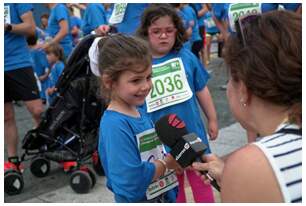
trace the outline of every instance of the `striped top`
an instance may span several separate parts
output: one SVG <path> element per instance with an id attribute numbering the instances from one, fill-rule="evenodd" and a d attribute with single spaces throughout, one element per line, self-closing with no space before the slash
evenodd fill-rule
<path id="1" fill-rule="evenodd" d="M 284 202 L 302 202 L 302 134 L 301 130 L 297 125 L 289 124 L 281 124 L 277 129 L 275 133 L 269 136 L 264 137 L 253 143 L 261 149 L 270 163 L 273 170 L 277 179 L 283 196 Z"/>

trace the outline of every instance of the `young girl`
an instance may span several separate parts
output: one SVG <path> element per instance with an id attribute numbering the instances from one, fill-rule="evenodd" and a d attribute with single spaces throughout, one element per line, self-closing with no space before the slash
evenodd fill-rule
<path id="1" fill-rule="evenodd" d="M 209 145 L 203 122 L 201 118 L 201 112 L 198 108 L 198 103 L 208 119 L 208 133 L 211 140 L 216 139 L 218 132 L 217 117 L 213 102 L 206 84 L 209 76 L 197 58 L 188 50 L 182 47 L 184 40 L 184 29 L 180 18 L 175 10 L 167 5 L 153 5 L 145 10 L 140 27 L 137 33 L 143 38 L 148 40 L 153 57 L 152 81 L 153 85 L 152 89 L 146 100 L 146 110 L 152 117 L 153 121 L 156 121 L 166 114 L 175 113 L 185 121 L 188 131 L 196 133 L 208 147 Z M 194 197 L 196 202 L 213 202 L 213 197 L 211 187 L 201 183 L 200 179 L 192 170 L 185 170 L 193 191 Z M 177 202 L 185 202 L 184 194 L 180 192 L 183 191 L 184 183 L 184 174 L 178 175 L 180 182 L 179 194 Z M 210 153 L 210 149 L 208 148 L 207 153 Z"/>
<path id="2" fill-rule="evenodd" d="M 57 81 L 63 70 L 65 65 L 64 64 L 64 53 L 62 47 L 58 44 L 53 43 L 51 44 L 50 44 L 46 51 L 47 57 L 47 59 L 50 65 L 51 69 L 50 73 L 48 77 L 48 87 L 46 90 L 47 101 L 48 105 L 50 105 L 54 99 L 56 94 L 56 90 L 55 86 Z"/>
<path id="3" fill-rule="evenodd" d="M 207 3 L 205 5 L 207 11 L 204 15 L 204 23 L 206 31 L 206 37 L 205 50 L 204 55 L 205 53 L 205 66 L 207 66 L 210 62 L 211 49 L 211 45 L 213 37 L 219 33 L 219 31 L 213 19 L 212 15 L 212 11 L 211 4 Z"/>
<path id="4" fill-rule="evenodd" d="M 125 36 L 121 34 L 117 34 L 109 37 L 104 37 L 98 42 L 99 56 L 99 71 L 101 76 L 103 96 L 110 102 L 101 120 L 100 126 L 99 149 L 100 157 L 104 167 L 107 180 L 107 186 L 114 194 L 115 202 L 167 202 L 166 192 L 177 186 L 177 180 L 174 171 L 168 171 L 168 169 L 175 169 L 179 167 L 171 155 L 164 157 L 163 147 L 156 134 L 152 122 L 145 112 L 137 107 L 143 104 L 152 87 L 151 78 L 151 55 L 148 48 L 143 41 L 134 37 Z"/>

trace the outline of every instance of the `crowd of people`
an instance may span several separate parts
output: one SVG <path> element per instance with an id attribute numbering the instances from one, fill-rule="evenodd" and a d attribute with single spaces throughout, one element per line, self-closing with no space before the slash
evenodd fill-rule
<path id="1" fill-rule="evenodd" d="M 96 52 L 90 58 L 93 73 L 101 79 L 101 92 L 108 106 L 101 119 L 98 151 L 107 177 L 107 186 L 114 194 L 115 202 L 186 202 L 183 177 L 187 176 L 196 202 L 214 202 L 213 190 L 207 177 L 199 172 L 205 171 L 216 180 L 221 189 L 221 202 L 302 202 L 302 196 L 301 112 L 302 94 L 302 31 L 301 4 L 254 3 L 238 3 L 234 4 L 220 3 L 175 3 L 171 4 L 127 3 L 107 3 L 69 4 L 47 3 L 50 13 L 42 15 L 40 25 L 35 24 L 33 17 L 33 8 L 31 4 L 5 3 L 4 29 L 5 33 L 5 105 L 5 140 L 8 156 L 8 163 L 21 167 L 18 155 L 18 135 L 12 101 L 22 100 L 33 117 L 35 128 L 40 123 L 40 116 L 44 109 L 43 103 L 50 105 L 57 94 L 56 84 L 73 49 L 84 36 L 94 34 L 98 36 L 90 48 Z M 223 58 L 229 73 L 227 88 L 227 96 L 232 114 L 248 133 L 248 144 L 225 157 L 218 157 L 210 152 L 209 141 L 218 138 L 218 127 L 217 112 L 207 84 L 210 76 L 206 69 L 211 60 L 210 50 L 214 37 L 218 41 L 219 56 Z M 207 147 L 203 156 L 204 163 L 193 163 L 191 167 L 183 169 L 170 154 L 170 148 L 163 146 L 157 137 L 153 124 L 165 115 L 176 113 L 185 123 L 188 131 L 196 134 Z M 201 111 L 206 115 L 207 129 L 201 118 Z M 80 11 L 81 17 L 75 16 L 75 9 Z"/>

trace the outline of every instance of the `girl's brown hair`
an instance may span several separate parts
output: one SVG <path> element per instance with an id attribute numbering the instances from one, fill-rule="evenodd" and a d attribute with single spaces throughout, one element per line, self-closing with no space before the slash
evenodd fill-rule
<path id="1" fill-rule="evenodd" d="M 51 44 L 47 47 L 46 51 L 46 54 L 48 54 L 52 53 L 59 58 L 59 60 L 63 62 L 64 64 L 65 62 L 65 58 L 63 49 L 60 44 L 56 43 L 50 43 Z"/>
<path id="2" fill-rule="evenodd" d="M 106 101 L 110 100 L 111 91 L 105 87 L 103 80 L 103 76 L 107 76 L 111 81 L 117 81 L 117 80 L 122 72 L 127 70 L 137 72 L 142 72 L 146 70 L 151 65 L 152 59 L 147 43 L 143 40 L 139 38 L 131 36 L 126 36 L 122 34 L 117 34 L 109 36 L 103 38 L 98 42 L 99 54 L 99 71 L 102 78 L 101 90 L 102 94 Z"/>
<path id="3" fill-rule="evenodd" d="M 301 112 L 302 108 L 302 20 L 301 15 L 288 11 L 273 11 L 261 15 L 252 21 L 244 24 L 241 33 L 244 37 L 245 41 L 242 40 L 241 36 L 235 34 L 231 35 L 226 43 L 224 51 L 224 56 L 225 62 L 234 81 L 242 80 L 251 93 L 266 101 L 289 108 L 290 114 L 290 121 L 300 124 L 302 120 L 302 116 Z"/>
<path id="4" fill-rule="evenodd" d="M 173 48 L 174 51 L 179 51 L 183 45 L 183 44 L 187 39 L 184 26 L 181 19 L 177 13 L 177 12 L 171 5 L 167 4 L 153 4 L 144 10 L 144 11 L 142 16 L 140 25 L 137 30 L 136 35 L 146 40 L 148 39 L 148 29 L 151 24 L 158 19 L 165 16 L 169 16 L 172 19 L 173 23 L 177 30 L 176 39 Z"/>

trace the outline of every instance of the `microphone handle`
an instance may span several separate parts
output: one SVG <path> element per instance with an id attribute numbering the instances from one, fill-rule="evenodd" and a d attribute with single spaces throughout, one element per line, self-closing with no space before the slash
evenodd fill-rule
<path id="1" fill-rule="evenodd" d="M 217 181 L 210 176 L 207 171 L 200 171 L 201 174 L 205 175 L 206 178 L 210 180 L 210 184 L 219 192 L 220 192 L 220 187 L 217 183 Z"/>
<path id="2" fill-rule="evenodd" d="M 220 192 L 220 187 L 217 183 L 217 182 L 214 178 L 209 175 L 207 171 L 200 171 L 200 172 L 203 176 L 204 174 L 206 178 L 210 180 L 210 184 L 219 192 Z M 204 163 L 202 159 L 201 158 L 197 158 L 197 161 L 200 162 Z"/>

